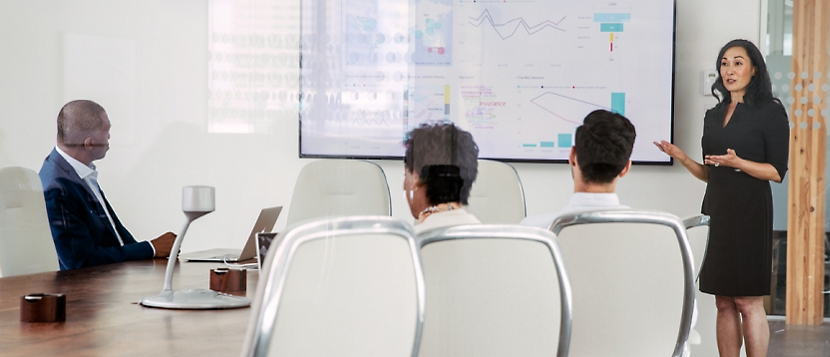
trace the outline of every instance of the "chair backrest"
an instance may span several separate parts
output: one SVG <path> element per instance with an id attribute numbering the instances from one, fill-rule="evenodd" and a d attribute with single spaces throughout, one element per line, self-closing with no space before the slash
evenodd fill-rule
<path id="1" fill-rule="evenodd" d="M 522 185 L 516 170 L 510 164 L 489 160 L 478 160 L 478 175 L 472 187 L 469 199 L 469 204 L 465 210 L 475 215 L 483 224 L 518 224 L 526 215 L 526 205 Z"/>
<path id="2" fill-rule="evenodd" d="M 568 278 L 553 234 L 543 229 L 513 225 L 489 225 L 481 224 L 439 228 L 421 233 L 418 238 L 426 285 L 426 313 L 420 351 L 420 357 L 453 356 L 560 356 L 567 356 L 570 337 L 571 296 Z"/>
<path id="3" fill-rule="evenodd" d="M 571 280 L 574 303 L 571 349 L 574 355 L 599 356 L 681 356 L 689 336 L 695 293 L 691 253 L 684 223 L 674 215 L 660 212 L 625 210 L 578 212 L 561 216 L 552 224 L 551 229 L 557 236 Z"/>
<path id="4" fill-rule="evenodd" d="M 717 313 L 714 296 L 709 294 L 703 293 L 696 289 L 696 306 L 698 310 L 696 322 L 693 327 L 689 340 L 691 355 L 698 356 L 718 355 L 716 336 L 716 319 Z M 696 281 L 699 275 L 700 267 L 705 258 L 706 250 L 708 243 L 708 228 L 711 217 L 704 215 L 698 215 L 685 219 L 683 222 L 687 229 L 687 233 L 694 258 L 694 265 Z"/>
<path id="5" fill-rule="evenodd" d="M 20 167 L 7 167 L 0 170 L 0 277 L 37 273 L 47 271 L 55 271 L 59 269 L 59 264 L 48 221 L 41 182 L 37 174 L 32 170 Z"/>
<path id="6" fill-rule="evenodd" d="M 347 160 L 320 160 L 307 164 L 301 171 L 296 181 L 288 214 L 286 226 L 290 227 L 299 222 L 321 218 L 329 218 L 339 216 L 379 215 L 391 216 L 391 202 L 389 190 L 384 172 L 378 165 L 367 161 Z"/>
<path id="7" fill-rule="evenodd" d="M 413 233 L 410 225 L 391 217 L 342 217 L 315 221 L 299 225 L 287 232 L 277 248 L 269 251 L 260 279 L 247 341 L 248 347 L 243 356 L 417 356 L 424 314 L 424 289 L 423 276 Z"/>

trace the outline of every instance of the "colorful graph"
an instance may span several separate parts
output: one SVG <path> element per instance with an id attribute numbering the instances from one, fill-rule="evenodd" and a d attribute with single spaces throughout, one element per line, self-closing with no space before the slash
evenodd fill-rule
<path id="1" fill-rule="evenodd" d="M 564 16 L 557 22 L 546 20 L 536 25 L 531 26 L 521 17 L 512 19 L 503 23 L 496 23 L 488 9 L 485 9 L 477 18 L 469 17 L 469 23 L 475 27 L 479 27 L 486 22 L 493 28 L 502 40 L 505 40 L 513 36 L 519 28 L 523 28 L 528 35 L 532 35 L 547 28 L 550 28 L 564 32 L 567 31 L 557 26 L 565 20 L 566 16 Z"/>
<path id="2" fill-rule="evenodd" d="M 418 90 L 412 90 L 408 91 L 408 95 L 406 121 L 407 128 L 416 126 L 420 123 L 434 122 L 438 121 L 445 122 L 449 121 L 449 115 L 450 105 L 449 101 L 450 93 L 450 85 L 439 87 L 425 88 Z"/>
<path id="3" fill-rule="evenodd" d="M 609 46 L 610 52 L 614 52 L 614 44 L 615 38 L 614 33 L 618 33 L 623 32 L 624 28 L 623 22 L 631 22 L 631 13 L 595 13 L 592 21 L 600 23 L 600 32 L 605 32 L 610 33 L 610 42 Z"/>
<path id="4" fill-rule="evenodd" d="M 580 125 L 584 116 L 594 110 L 601 109 L 609 110 L 625 116 L 625 109 L 626 95 L 622 92 L 612 92 L 610 99 L 610 106 L 602 105 L 594 103 L 581 99 L 552 92 L 546 92 L 530 100 L 530 102 L 560 119 L 569 123 Z"/>
<path id="5" fill-rule="evenodd" d="M 493 86 L 482 85 L 473 85 L 461 86 L 461 93 L 462 108 L 464 108 L 463 117 L 473 128 L 480 129 L 493 129 L 497 123 L 498 113 L 506 107 L 507 103 L 503 98 L 500 99 L 498 95 L 493 90 Z"/>
<path id="6" fill-rule="evenodd" d="M 414 22 L 410 22 L 408 32 L 411 39 L 410 47 L 411 57 L 411 63 L 420 66 L 452 66 L 453 40 L 453 5 L 447 0 L 415 0 L 410 8 L 414 17 Z"/>
<path id="7" fill-rule="evenodd" d="M 552 92 L 546 92 L 534 98 L 529 101 L 560 119 L 573 124 L 580 125 L 585 115 L 596 109 L 601 109 L 612 110 L 609 107 L 593 103 L 580 99 Z"/>

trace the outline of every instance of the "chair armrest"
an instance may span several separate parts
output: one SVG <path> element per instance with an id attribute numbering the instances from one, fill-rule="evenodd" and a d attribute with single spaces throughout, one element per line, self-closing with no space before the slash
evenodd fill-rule
<path id="1" fill-rule="evenodd" d="M 706 215 L 698 215 L 683 220 L 684 226 L 688 229 L 700 226 L 708 226 L 710 222 L 710 216 Z"/>

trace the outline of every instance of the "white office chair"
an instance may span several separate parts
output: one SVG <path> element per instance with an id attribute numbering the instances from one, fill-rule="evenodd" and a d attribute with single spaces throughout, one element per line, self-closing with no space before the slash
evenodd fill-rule
<path id="1" fill-rule="evenodd" d="M 327 218 L 339 216 L 379 215 L 391 216 L 391 202 L 389 190 L 384 172 L 378 165 L 367 161 L 345 160 L 321 160 L 307 164 L 298 175 L 289 209 L 286 226 L 290 227 L 300 222 L 312 219 Z"/>
<path id="2" fill-rule="evenodd" d="M 695 295 L 692 259 L 685 226 L 679 218 L 668 213 L 630 210 L 611 210 L 574 213 L 561 216 L 552 224 L 551 229 L 557 236 L 571 281 L 574 303 L 571 353 L 576 356 L 635 356 L 639 357 L 660 356 L 681 357 L 689 336 Z"/>
<path id="3" fill-rule="evenodd" d="M 327 219 L 301 224 L 286 232 L 276 249 L 269 250 L 260 279 L 246 345 L 242 356 L 417 356 L 424 314 L 424 287 L 422 270 L 411 226 L 393 217 L 364 216 Z"/>
<path id="4" fill-rule="evenodd" d="M 526 215 L 525 199 L 521 182 L 515 169 L 510 164 L 489 160 L 478 160 L 478 175 L 472 187 L 469 199 L 469 204 L 465 209 L 470 213 L 474 214 L 483 224 L 518 224 Z"/>
<path id="5" fill-rule="evenodd" d="M 494 357 L 499 356 L 567 356 L 570 337 L 571 295 L 568 279 L 554 234 L 543 229 L 513 225 L 486 225 L 482 224 L 439 228 L 421 233 L 418 238 L 426 285 L 426 313 L 419 357 L 456 356 Z"/>
<path id="6" fill-rule="evenodd" d="M 716 319 L 717 313 L 714 301 L 714 296 L 709 294 L 703 293 L 696 289 L 696 305 L 698 309 L 697 320 L 695 325 L 691 331 L 689 336 L 690 356 L 704 356 L 717 355 L 716 328 Z M 705 256 L 706 248 L 708 244 L 708 226 L 710 221 L 710 217 L 706 215 L 697 215 L 683 220 L 687 229 L 687 233 L 694 258 L 694 265 L 696 281 L 699 274 L 700 268 Z M 697 227 L 704 227 L 699 229 L 693 229 Z M 702 336 L 706 336 L 705 340 Z"/>
<path id="7" fill-rule="evenodd" d="M 30 169 L 19 167 L 7 167 L 0 170 L 0 277 L 28 274 L 59 270 L 59 264 L 48 221 L 41 182 L 37 174 Z"/>

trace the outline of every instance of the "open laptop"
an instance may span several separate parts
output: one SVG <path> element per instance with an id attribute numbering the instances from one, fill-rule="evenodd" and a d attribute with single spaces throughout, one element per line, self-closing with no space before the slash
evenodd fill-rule
<path id="1" fill-rule="evenodd" d="M 282 240 L 283 236 L 278 233 L 274 232 L 270 233 L 267 232 L 263 233 L 256 233 L 256 244 L 258 261 L 257 262 L 259 271 L 262 272 L 264 267 L 263 266 L 266 261 L 267 255 L 270 249 L 277 249 L 277 248 Z"/>
<path id="2" fill-rule="evenodd" d="M 241 251 L 237 249 L 213 249 L 188 253 L 179 255 L 180 259 L 188 261 L 231 262 L 236 262 L 255 258 L 257 253 L 256 242 L 256 234 L 262 232 L 270 232 L 273 228 L 278 217 L 283 207 L 281 206 L 262 209 Z"/>

